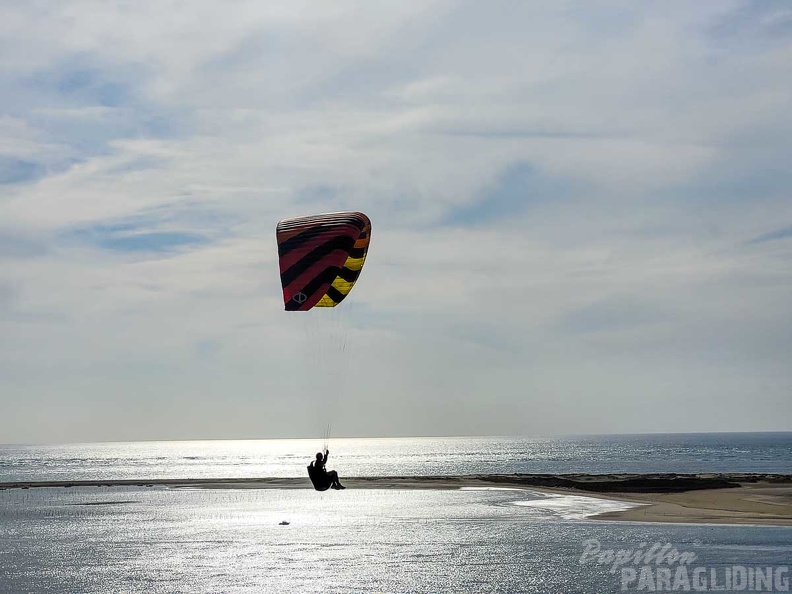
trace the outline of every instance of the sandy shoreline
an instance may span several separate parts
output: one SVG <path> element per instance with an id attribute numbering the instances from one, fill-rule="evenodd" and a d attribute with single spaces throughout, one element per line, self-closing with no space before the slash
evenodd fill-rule
<path id="1" fill-rule="evenodd" d="M 537 474 L 389 477 L 358 477 L 342 478 L 343 483 L 350 489 L 455 489 L 465 487 L 495 486 L 521 488 L 552 493 L 582 495 L 641 504 L 637 507 L 624 511 L 603 513 L 593 517 L 598 519 L 649 522 L 669 522 L 792 526 L 792 475 L 731 473 L 727 474 L 651 474 L 595 475 L 573 474 L 559 475 Z M 250 479 L 175 479 L 84 481 L 52 481 L 0 483 L 0 490 L 57 487 L 169 486 L 174 488 L 267 489 L 311 489 L 308 477 L 269 478 Z"/>
<path id="2" fill-rule="evenodd" d="M 633 493 L 609 493 L 606 498 L 645 504 L 625 511 L 603 513 L 592 517 L 600 519 L 647 522 L 700 523 L 715 524 L 738 524 L 792 526 L 792 481 L 783 484 L 763 482 L 744 484 L 736 488 L 703 490 L 673 493 L 637 494 Z"/>

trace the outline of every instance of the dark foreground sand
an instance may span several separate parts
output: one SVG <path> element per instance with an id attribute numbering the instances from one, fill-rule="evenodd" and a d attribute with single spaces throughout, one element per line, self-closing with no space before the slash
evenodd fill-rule
<path id="1" fill-rule="evenodd" d="M 594 517 L 603 519 L 654 522 L 757 524 L 792 526 L 792 475 L 762 474 L 657 474 L 589 475 L 512 474 L 506 475 L 432 476 L 398 477 L 361 477 L 341 478 L 349 489 L 452 489 L 464 487 L 496 486 L 522 488 L 547 492 L 594 496 L 599 498 L 635 502 L 643 505 L 626 511 L 605 513 Z M 55 487 L 167 486 L 181 488 L 206 488 L 311 489 L 310 481 L 304 478 L 124 480 L 110 481 L 56 481 L 29 483 L 0 483 L 0 489 Z"/>

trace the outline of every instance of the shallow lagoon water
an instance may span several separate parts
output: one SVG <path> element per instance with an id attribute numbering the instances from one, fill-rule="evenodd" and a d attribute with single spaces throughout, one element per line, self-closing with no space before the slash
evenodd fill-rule
<path id="1" fill-rule="evenodd" d="M 114 592 L 194 593 L 203 592 L 621 592 L 620 575 L 609 573 L 607 565 L 580 562 L 586 542 L 596 538 L 604 548 L 638 547 L 642 543 L 670 543 L 681 551 L 694 551 L 700 562 L 712 566 L 789 563 L 792 558 L 792 528 L 673 525 L 606 522 L 582 519 L 585 515 L 630 505 L 574 496 L 545 495 L 521 489 L 394 490 L 353 490 L 319 493 L 305 489 L 185 489 L 120 487 L 116 488 L 52 488 L 0 491 L 0 590 L 4 592 L 79 592 L 103 594 Z"/>

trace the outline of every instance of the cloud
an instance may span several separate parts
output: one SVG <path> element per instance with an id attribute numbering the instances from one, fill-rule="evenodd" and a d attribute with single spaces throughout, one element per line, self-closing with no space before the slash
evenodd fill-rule
<path id="1" fill-rule="evenodd" d="M 0 301 L 8 314 L 0 322 L 0 405 L 13 401 L 25 423 L 1 424 L 7 441 L 49 440 L 58 403 L 97 411 L 95 427 L 63 423 L 61 440 L 309 435 L 320 425 L 316 390 L 339 376 L 328 359 L 331 344 L 305 345 L 346 319 L 348 375 L 335 386 L 339 431 L 356 434 L 678 430 L 682 406 L 690 429 L 772 429 L 789 416 L 789 241 L 790 76 L 792 49 L 785 3 L 572 3 L 382 2 L 373 7 L 356 2 L 238 3 L 233 11 L 199 0 L 186 11 L 173 6 L 74 1 L 66 5 L 9 4 L 0 27 L 0 222 Z M 294 317 L 283 311 L 274 230 L 284 216 L 345 209 L 363 210 L 373 219 L 372 249 L 352 297 L 328 317 Z"/>
<path id="2" fill-rule="evenodd" d="M 25 234 L 15 230 L 4 230 L 0 227 L 0 260 L 7 259 L 23 259 L 43 256 L 49 252 L 49 247 L 45 240 L 33 234 Z"/>
<path id="3" fill-rule="evenodd" d="M 755 244 L 786 239 L 792 237 L 792 226 L 779 229 L 759 236 L 749 241 L 749 244 Z"/>

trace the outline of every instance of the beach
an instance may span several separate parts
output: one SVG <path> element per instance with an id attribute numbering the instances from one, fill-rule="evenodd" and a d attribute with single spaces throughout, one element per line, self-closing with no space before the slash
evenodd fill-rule
<path id="1" fill-rule="evenodd" d="M 645 504 L 628 510 L 600 514 L 592 517 L 599 519 L 651 522 L 792 526 L 792 479 L 784 483 L 757 482 L 741 484 L 737 488 L 721 489 L 711 489 L 673 493 L 638 494 L 634 493 L 609 493 L 608 498 Z"/>
<path id="2" fill-rule="evenodd" d="M 342 479 L 348 489 L 455 489 L 477 487 L 516 488 L 556 494 L 570 494 L 640 504 L 628 510 L 602 513 L 591 517 L 596 519 L 621 521 L 792 526 L 792 475 L 744 473 L 666 474 L 490 474 L 455 476 L 353 477 Z M 311 489 L 308 477 L 264 477 L 260 478 L 178 479 L 135 480 L 0 482 L 0 489 L 63 488 L 81 487 L 164 486 L 173 488 L 214 489 Z"/>

